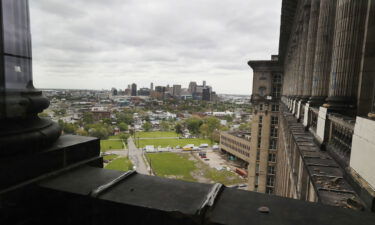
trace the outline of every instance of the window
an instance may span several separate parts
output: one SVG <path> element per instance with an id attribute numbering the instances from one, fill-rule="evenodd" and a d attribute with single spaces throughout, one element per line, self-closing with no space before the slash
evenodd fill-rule
<path id="1" fill-rule="evenodd" d="M 259 163 L 256 163 L 256 173 L 259 173 Z"/>
<path id="2" fill-rule="evenodd" d="M 274 190 L 274 188 L 270 187 L 266 187 L 266 193 L 269 194 L 273 194 Z"/>
<path id="3" fill-rule="evenodd" d="M 278 124 L 278 117 L 276 116 L 271 116 L 271 126 L 277 126 Z"/>
<path id="4" fill-rule="evenodd" d="M 274 182 L 275 178 L 274 176 L 267 176 L 267 186 L 274 186 Z"/>
<path id="5" fill-rule="evenodd" d="M 269 153 L 268 157 L 268 161 L 271 162 L 276 162 L 276 154 L 274 153 Z"/>
<path id="6" fill-rule="evenodd" d="M 272 126 L 271 125 L 271 129 L 270 136 L 276 138 L 278 137 L 278 129 Z"/>
<path id="7" fill-rule="evenodd" d="M 275 138 L 271 138 L 270 140 L 270 144 L 269 149 L 272 150 L 276 150 L 277 148 L 277 139 Z"/>
<path id="8" fill-rule="evenodd" d="M 260 158 L 260 149 L 257 149 L 256 160 L 258 160 L 259 162 Z"/>
<path id="9" fill-rule="evenodd" d="M 271 111 L 274 112 L 278 112 L 279 110 L 279 105 L 277 104 L 273 104 L 271 107 Z"/>
<path id="10" fill-rule="evenodd" d="M 259 104 L 259 110 L 262 111 L 263 111 L 263 104 Z"/>
<path id="11" fill-rule="evenodd" d="M 258 148 L 262 147 L 261 146 L 261 137 L 259 135 L 258 140 Z"/>
<path id="12" fill-rule="evenodd" d="M 261 124 L 263 121 L 263 116 L 259 116 L 259 123 Z"/>
<path id="13" fill-rule="evenodd" d="M 268 166 L 268 174 L 273 175 L 275 174 L 276 170 L 275 171 L 275 166 Z"/>

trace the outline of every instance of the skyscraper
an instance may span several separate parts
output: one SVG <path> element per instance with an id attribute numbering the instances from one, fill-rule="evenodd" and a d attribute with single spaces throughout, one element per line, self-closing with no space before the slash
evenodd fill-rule
<path id="1" fill-rule="evenodd" d="M 134 82 L 131 86 L 131 96 L 137 96 L 137 86 Z"/>
<path id="2" fill-rule="evenodd" d="M 173 93 L 172 93 L 174 97 L 180 97 L 181 95 L 181 85 L 173 85 Z"/>

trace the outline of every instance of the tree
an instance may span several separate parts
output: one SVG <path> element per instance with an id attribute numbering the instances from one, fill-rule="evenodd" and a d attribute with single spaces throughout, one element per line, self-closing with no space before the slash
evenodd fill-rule
<path id="1" fill-rule="evenodd" d="M 126 141 L 129 137 L 131 135 L 124 133 L 123 133 L 118 136 L 118 137 L 124 141 Z"/>
<path id="2" fill-rule="evenodd" d="M 201 126 L 201 130 L 205 136 L 205 137 L 209 137 L 212 143 L 214 140 L 213 133 L 219 129 L 221 125 L 220 126 L 220 122 L 217 118 L 213 117 L 207 117 L 206 119 L 205 117 L 204 124 Z"/>
<path id="3" fill-rule="evenodd" d="M 80 136 L 88 136 L 88 132 L 86 130 L 82 129 L 80 129 L 80 128 L 76 130 L 75 133 Z"/>
<path id="4" fill-rule="evenodd" d="M 200 127 L 200 131 L 201 135 L 205 138 L 209 136 L 210 135 L 209 130 L 209 128 L 207 124 L 202 124 Z"/>
<path id="5" fill-rule="evenodd" d="M 134 122 L 133 116 L 132 113 L 119 112 L 121 113 L 117 113 L 116 118 L 117 116 L 117 122 L 119 123 L 123 122 L 127 124 L 133 124 Z"/>
<path id="6" fill-rule="evenodd" d="M 224 118 L 227 122 L 232 122 L 233 120 L 233 116 L 229 115 L 225 115 Z"/>
<path id="7" fill-rule="evenodd" d="M 182 135 L 183 133 L 183 125 L 182 127 L 181 123 L 177 123 L 175 126 L 175 132 L 178 134 Z"/>
<path id="8" fill-rule="evenodd" d="M 103 127 L 99 127 L 97 128 L 93 128 L 89 130 L 90 137 L 91 136 L 92 136 L 102 139 L 107 139 L 109 135 L 109 134 L 108 130 Z"/>
<path id="9" fill-rule="evenodd" d="M 49 114 L 45 112 L 42 112 L 37 115 L 40 117 L 49 117 Z"/>
<path id="10" fill-rule="evenodd" d="M 249 132 L 251 131 L 251 128 L 250 123 L 244 123 L 240 125 L 239 128 L 240 131 Z"/>
<path id="11" fill-rule="evenodd" d="M 85 112 L 83 115 L 82 119 L 85 125 L 86 124 L 92 124 L 93 122 L 93 114 L 90 112 Z"/>
<path id="12" fill-rule="evenodd" d="M 113 123 L 110 121 L 112 120 L 108 118 L 104 118 L 102 119 L 103 123 L 111 125 L 109 124 Z"/>
<path id="13" fill-rule="evenodd" d="M 153 125 L 149 122 L 145 122 L 142 126 L 143 129 L 147 132 L 151 130 L 152 126 Z"/>
<path id="14" fill-rule="evenodd" d="M 199 135 L 200 131 L 199 132 L 200 127 L 203 123 L 204 122 L 200 119 L 195 117 L 190 117 L 192 118 L 189 118 L 185 121 L 187 129 L 191 132 L 189 133 L 191 133 L 195 135 Z"/>
<path id="15" fill-rule="evenodd" d="M 168 122 L 164 121 L 163 120 L 160 124 L 161 130 L 164 131 L 168 131 L 170 128 Z"/>
<path id="16" fill-rule="evenodd" d="M 128 125 L 126 123 L 122 122 L 118 124 L 118 126 L 121 132 L 122 131 L 127 131 L 128 129 Z"/>

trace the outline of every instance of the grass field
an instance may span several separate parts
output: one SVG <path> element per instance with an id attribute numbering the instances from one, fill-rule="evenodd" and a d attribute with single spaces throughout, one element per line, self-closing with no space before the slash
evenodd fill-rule
<path id="1" fill-rule="evenodd" d="M 123 149 L 124 147 L 122 141 L 118 140 L 102 140 L 100 141 L 101 151 L 105 151 L 119 149 Z"/>
<path id="2" fill-rule="evenodd" d="M 122 171 L 127 171 L 132 169 L 133 167 L 133 166 L 130 160 L 127 158 L 121 157 L 123 158 L 118 158 L 109 163 L 105 168 L 106 169 Z"/>
<path id="3" fill-rule="evenodd" d="M 156 174 L 157 176 L 173 178 L 189 181 L 196 181 L 191 174 L 196 169 L 195 162 L 188 159 L 188 154 L 166 153 L 159 153 L 157 154 L 147 154 L 146 156 L 148 161 L 151 162 L 151 166 Z"/>
<path id="4" fill-rule="evenodd" d="M 153 145 L 156 147 L 160 146 L 162 147 L 166 147 L 168 146 L 172 147 L 176 147 L 178 145 L 182 147 L 188 144 L 195 144 L 193 145 L 198 146 L 201 144 L 210 144 L 210 140 L 206 139 L 200 139 L 196 138 L 198 139 L 140 139 L 139 142 L 139 147 L 142 148 L 146 146 L 147 145 Z M 138 145 L 138 139 L 133 140 L 135 141 L 136 145 Z"/>
<path id="5" fill-rule="evenodd" d="M 209 179 L 215 182 L 216 183 L 221 183 L 225 185 L 232 185 L 242 183 L 245 181 L 238 176 L 238 175 L 233 172 L 229 171 L 219 171 L 213 168 L 211 168 L 205 165 L 206 167 L 204 170 L 204 176 Z"/>
<path id="6" fill-rule="evenodd" d="M 112 154 L 111 155 L 107 155 L 103 157 L 104 160 L 108 160 L 109 161 L 114 159 L 118 157 L 118 155 Z"/>
<path id="7" fill-rule="evenodd" d="M 165 132 L 159 131 L 156 131 L 152 132 L 137 132 L 135 136 L 137 139 L 137 137 L 144 138 L 151 138 L 168 137 L 178 137 L 179 135 L 177 133 L 173 132 Z"/>
<path id="8" fill-rule="evenodd" d="M 173 178 L 181 180 L 190 181 L 198 181 L 195 175 L 195 177 L 191 174 L 200 174 L 206 180 L 212 183 L 221 183 L 225 185 L 230 185 L 242 183 L 245 181 L 233 172 L 229 171 L 219 171 L 213 168 L 211 168 L 206 164 L 194 158 L 188 153 L 151 153 L 146 155 L 147 159 L 150 161 L 151 158 L 151 166 L 156 174 L 157 176 Z"/>

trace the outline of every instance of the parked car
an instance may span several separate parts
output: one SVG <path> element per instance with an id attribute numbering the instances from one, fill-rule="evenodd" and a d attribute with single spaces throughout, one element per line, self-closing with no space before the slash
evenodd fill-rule
<path id="1" fill-rule="evenodd" d="M 203 148 L 208 148 L 210 146 L 207 144 L 202 144 L 198 147 Z"/>

